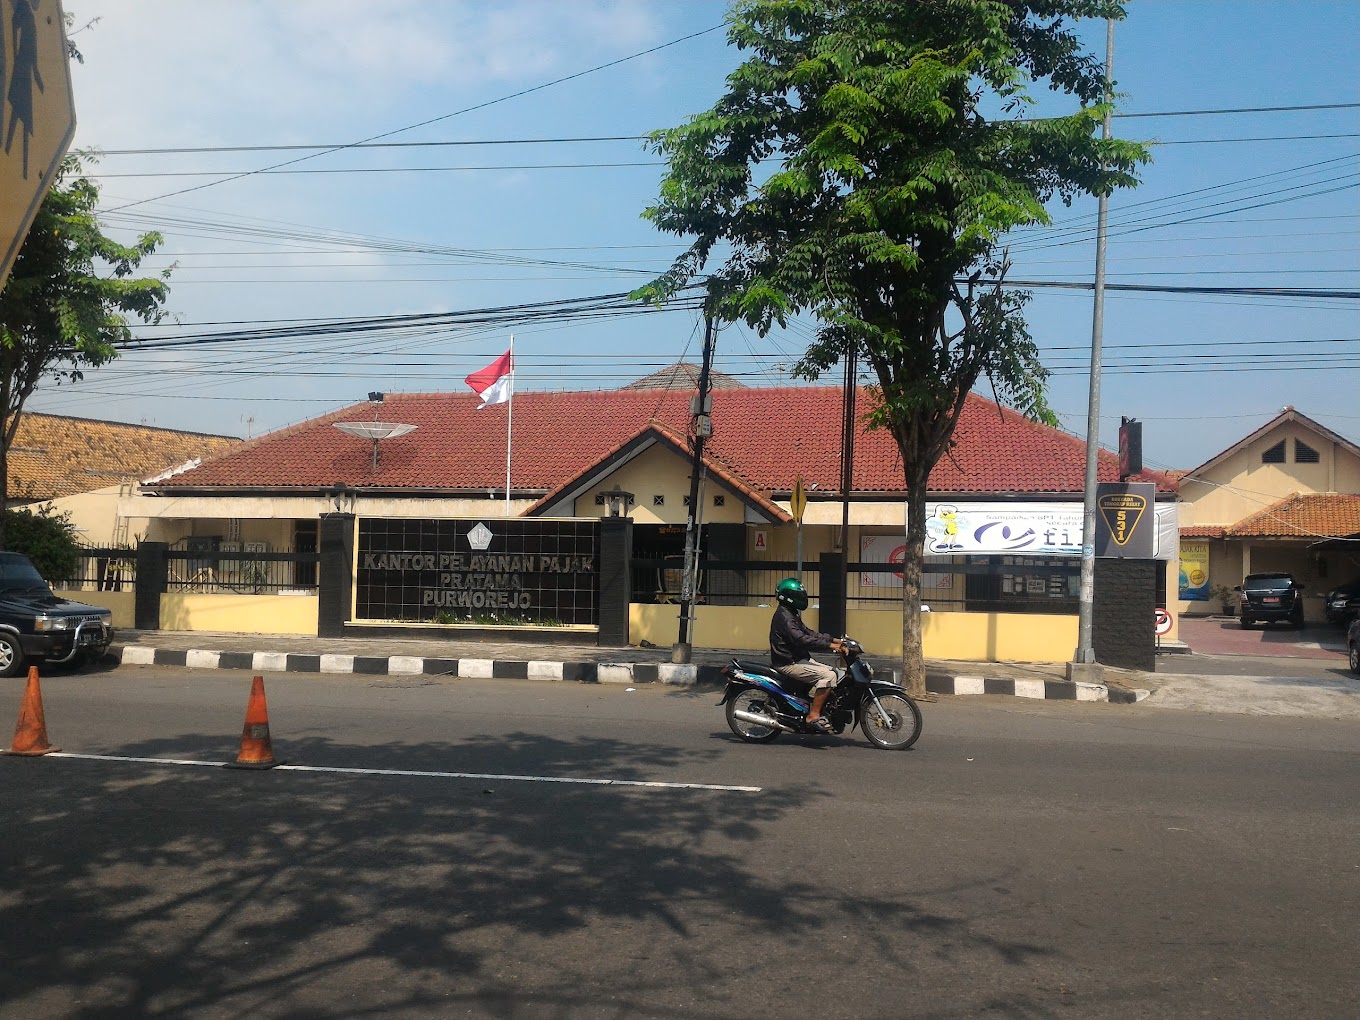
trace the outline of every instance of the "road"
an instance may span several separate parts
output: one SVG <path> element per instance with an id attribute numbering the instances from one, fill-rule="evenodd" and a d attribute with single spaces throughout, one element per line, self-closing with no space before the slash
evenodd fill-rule
<path id="1" fill-rule="evenodd" d="M 636 688 L 522 681 L 274 675 L 266 681 L 275 754 L 299 765 L 384 772 L 262 771 L 84 758 L 0 759 L 5 838 L 0 845 L 0 1017 L 241 1017 L 747 1018 L 769 1012 L 792 1017 L 1340 1017 L 1355 1011 L 1360 862 L 1356 854 L 1360 724 L 986 697 L 928 703 L 924 737 L 909 753 L 874 750 L 860 737 L 788 738 L 760 747 L 732 740 L 709 689 Z M 48 733 L 67 753 L 218 762 L 235 757 L 250 675 L 148 667 L 43 678 Z M 0 719 L 17 712 L 21 684 L 0 689 Z M 546 779 L 692 784 L 689 788 L 533 781 Z"/>

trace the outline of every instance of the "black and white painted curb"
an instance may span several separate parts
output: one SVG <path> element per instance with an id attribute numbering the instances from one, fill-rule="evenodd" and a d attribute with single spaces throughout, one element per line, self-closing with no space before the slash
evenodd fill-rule
<path id="1" fill-rule="evenodd" d="M 428 675 L 477 679 L 528 679 L 610 684 L 656 683 L 687 686 L 722 683 L 721 666 L 665 663 L 479 659 L 357 655 L 167 649 L 130 645 L 112 649 L 124 665 L 155 665 L 268 672 L 355 674 L 392 677 Z M 999 695 L 1048 700 L 1131 703 L 1147 698 L 1149 691 L 1090 683 L 1040 679 L 1014 679 L 930 674 L 927 678 L 927 690 L 937 695 Z"/>

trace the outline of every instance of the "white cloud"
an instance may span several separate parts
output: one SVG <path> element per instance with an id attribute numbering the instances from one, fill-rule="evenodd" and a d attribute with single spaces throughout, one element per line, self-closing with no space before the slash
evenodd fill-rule
<path id="1" fill-rule="evenodd" d="M 201 0 L 71 0 L 78 25 L 97 17 L 100 23 L 75 37 L 86 59 L 75 71 L 79 145 L 108 148 L 310 140 L 350 141 L 493 98 L 501 93 L 573 72 L 661 41 L 656 6 L 625 0 L 509 0 L 493 5 L 475 0 Z"/>

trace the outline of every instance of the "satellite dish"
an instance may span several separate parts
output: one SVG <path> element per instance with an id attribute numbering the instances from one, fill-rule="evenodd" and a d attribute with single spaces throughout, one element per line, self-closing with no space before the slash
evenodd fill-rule
<path id="1" fill-rule="evenodd" d="M 404 435 L 417 429 L 418 426 L 410 424 L 388 423 L 375 421 L 367 422 L 337 422 L 332 424 L 339 430 L 353 436 L 373 440 L 373 459 L 372 465 L 375 470 L 378 465 L 378 444 L 380 440 Z"/>

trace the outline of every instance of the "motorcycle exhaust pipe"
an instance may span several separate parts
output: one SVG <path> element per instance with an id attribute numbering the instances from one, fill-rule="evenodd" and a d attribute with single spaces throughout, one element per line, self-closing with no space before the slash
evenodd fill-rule
<path id="1" fill-rule="evenodd" d="M 796 731 L 791 727 L 770 716 L 738 710 L 734 710 L 731 715 L 738 720 L 756 725 L 775 728 L 784 732 L 792 733 Z"/>

